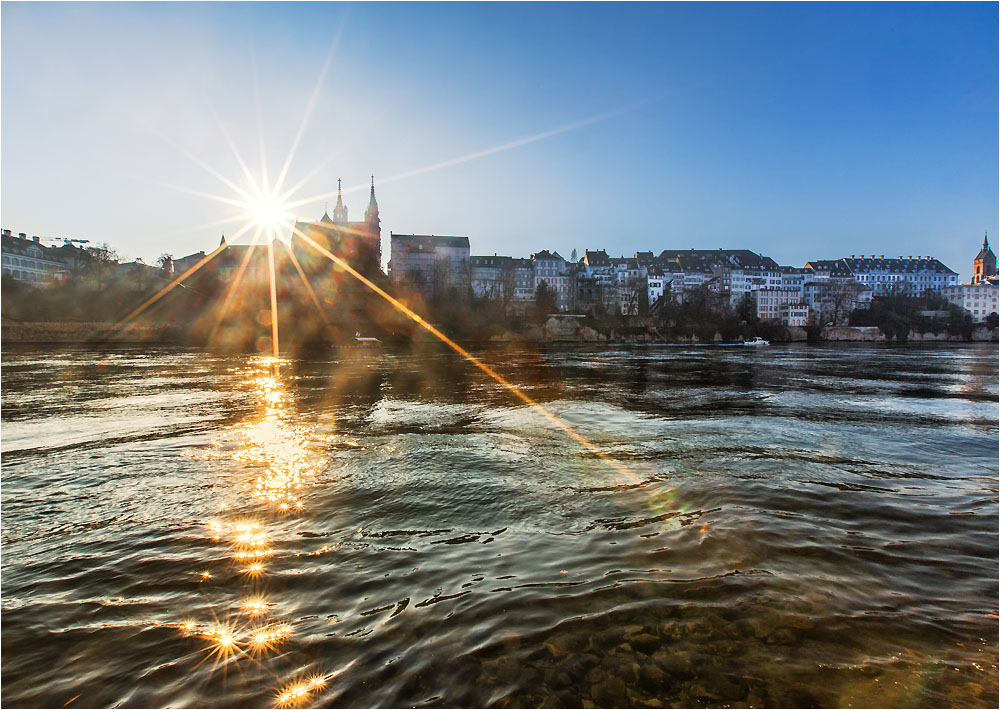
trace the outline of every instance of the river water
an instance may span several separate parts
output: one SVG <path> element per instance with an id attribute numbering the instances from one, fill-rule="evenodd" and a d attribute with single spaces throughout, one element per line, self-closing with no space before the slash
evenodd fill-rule
<path id="1" fill-rule="evenodd" d="M 476 354 L 539 406 L 532 406 L 457 354 L 431 347 L 414 353 L 344 348 L 305 361 L 214 355 L 177 349 L 45 352 L 7 349 L 2 358 L 2 698 L 5 707 L 291 706 L 402 707 L 996 706 L 998 670 L 998 355 L 996 346 L 801 347 L 653 347 L 484 351 Z"/>

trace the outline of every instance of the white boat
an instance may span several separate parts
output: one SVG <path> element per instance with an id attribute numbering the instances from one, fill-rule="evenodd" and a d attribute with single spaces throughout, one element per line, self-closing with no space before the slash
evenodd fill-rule
<path id="1" fill-rule="evenodd" d="M 356 332 L 355 337 L 355 341 L 361 343 L 381 343 L 380 339 L 373 337 L 361 337 L 360 332 Z"/>
<path id="2" fill-rule="evenodd" d="M 755 336 L 752 341 L 744 341 L 743 344 L 745 346 L 768 346 L 771 344 L 766 340 L 759 336 Z"/>

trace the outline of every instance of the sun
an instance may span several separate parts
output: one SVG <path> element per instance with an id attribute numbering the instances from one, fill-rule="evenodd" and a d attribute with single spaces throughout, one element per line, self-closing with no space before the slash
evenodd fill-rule
<path id="1" fill-rule="evenodd" d="M 294 221 L 289 204 L 278 195 L 270 192 L 261 191 L 252 199 L 246 202 L 246 215 L 248 223 L 251 227 L 259 230 L 269 242 L 275 239 L 287 239 L 291 232 Z"/>

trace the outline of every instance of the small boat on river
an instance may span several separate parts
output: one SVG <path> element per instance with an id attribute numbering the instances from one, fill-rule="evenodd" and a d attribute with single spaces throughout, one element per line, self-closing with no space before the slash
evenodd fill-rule
<path id="1" fill-rule="evenodd" d="M 770 345 L 769 341 L 764 339 L 759 336 L 755 336 L 753 340 L 749 341 L 744 341 L 743 344 L 745 346 L 757 347 Z"/>

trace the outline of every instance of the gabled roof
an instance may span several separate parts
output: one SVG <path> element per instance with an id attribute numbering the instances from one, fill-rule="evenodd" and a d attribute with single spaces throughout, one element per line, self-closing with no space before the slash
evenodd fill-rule
<path id="1" fill-rule="evenodd" d="M 532 259 L 536 260 L 554 260 L 562 262 L 566 262 L 564 258 L 556 252 L 550 252 L 547 250 L 543 250 L 532 255 Z"/>
<path id="2" fill-rule="evenodd" d="M 816 271 L 829 272 L 831 276 L 851 276 L 853 272 L 843 259 L 838 260 L 819 260 L 807 262 L 805 267 Z"/>
<path id="3" fill-rule="evenodd" d="M 610 260 L 605 250 L 602 249 L 598 251 L 586 250 L 583 261 L 590 266 L 603 266 L 610 265 Z"/>

